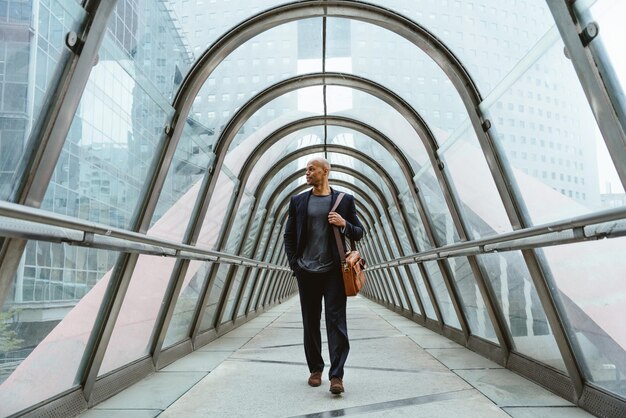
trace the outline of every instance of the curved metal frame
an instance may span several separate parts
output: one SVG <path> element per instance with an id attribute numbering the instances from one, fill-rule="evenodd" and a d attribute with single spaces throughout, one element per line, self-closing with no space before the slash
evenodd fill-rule
<path id="1" fill-rule="evenodd" d="M 483 121 L 475 106 L 481 101 L 479 93 L 461 64 L 443 44 L 419 25 L 393 12 L 371 5 L 350 1 L 330 1 L 305 1 L 279 7 L 260 14 L 242 24 L 243 31 L 237 28 L 220 38 L 203 57 L 203 64 L 195 68 L 193 73 L 188 74 L 182 91 L 192 85 L 201 86 L 203 74 L 208 75 L 207 62 L 214 64 L 213 70 L 221 60 L 239 45 L 259 33 L 284 22 L 315 16 L 341 16 L 365 21 L 391 30 L 410 40 L 433 58 L 449 76 L 459 92 L 467 108 L 507 212 L 515 229 L 529 224 L 520 198 L 508 169 L 501 161 L 502 151 L 498 149 L 487 133 L 482 133 Z M 570 5 L 558 0 L 547 0 L 567 46 L 576 59 L 575 66 L 599 122 L 600 128 L 607 139 L 607 132 L 621 132 L 620 138 L 624 138 L 623 122 L 611 116 L 603 118 L 601 114 L 604 110 L 612 110 L 610 97 L 597 102 L 595 97 L 606 96 L 606 87 L 601 83 L 588 82 L 588 78 L 597 74 L 593 59 L 579 45 L 577 22 L 573 21 Z M 583 385 L 582 378 L 572 345 L 577 343 L 568 338 L 546 276 L 550 274 L 543 262 L 530 250 L 525 250 L 524 256 L 532 273 L 533 280 L 579 399 Z M 146 222 L 155 204 L 176 147 L 163 148 L 155 173 L 150 179 L 152 183 L 145 195 L 139 214 Z M 11 270 L 9 261 L 20 257 L 17 253 L 9 254 L 7 244 L 15 245 L 18 240 L 5 240 L 0 255 L 2 267 L 0 274 L 0 301 L 4 300 L 7 285 L 16 267 Z M 106 10 L 112 10 L 113 1 L 102 1 L 103 6 L 95 0 L 86 6 L 96 12 L 87 39 L 92 40 L 99 32 L 96 28 L 106 23 Z M 108 307 L 97 322 L 102 325 L 102 321 L 111 322 L 119 311 L 124 291 L 119 288 L 106 293 L 105 302 Z M 614 155 L 623 155 L 623 144 L 609 137 L 607 142 L 623 184 L 625 184 L 625 165 Z M 119 263 L 113 280 L 124 286 L 130 279 L 134 263 L 130 260 Z M 79 97 L 82 91 L 77 81 L 71 80 L 64 92 L 74 89 L 71 96 L 65 95 L 57 102 L 61 105 L 70 104 Z M 98 42 L 86 41 L 80 59 L 90 64 L 98 48 Z M 179 112 L 174 118 L 174 131 L 168 129 L 172 144 L 177 144 L 183 127 L 176 124 L 183 112 Z M 45 181 L 42 168 L 33 174 L 35 188 L 46 188 L 49 180 Z M 106 330 L 100 326 L 99 335 L 90 347 L 106 346 L 108 339 Z M 48 106 L 46 114 L 56 120 L 60 120 L 61 110 L 54 106 Z M 192 102 L 179 93 L 175 102 L 176 108 Z M 82 379 L 86 398 L 90 393 L 90 376 Z M 76 69 L 77 77 L 88 77 L 89 67 Z M 81 369 L 98 369 L 97 362 L 88 361 Z M 46 141 L 55 136 L 44 130 L 42 140 Z M 51 158 L 46 165 L 53 170 L 57 159 Z M 74 71 L 73 64 L 67 64 L 69 72 Z M 37 151 L 42 155 L 43 146 Z M 175 128 L 180 128 L 177 135 Z"/>

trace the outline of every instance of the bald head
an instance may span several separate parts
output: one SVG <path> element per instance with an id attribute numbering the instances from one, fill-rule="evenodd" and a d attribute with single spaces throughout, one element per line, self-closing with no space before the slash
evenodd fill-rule
<path id="1" fill-rule="evenodd" d="M 308 184 L 314 187 L 314 194 L 328 194 L 330 189 L 329 190 L 328 178 L 331 167 L 328 161 L 323 158 L 319 157 L 317 158 L 313 158 L 307 162 L 306 171 L 305 175 L 307 184 Z"/>
<path id="2" fill-rule="evenodd" d="M 329 171 L 331 170 L 331 165 L 325 158 L 319 157 L 310 160 L 307 164 L 307 166 L 311 164 L 317 165 L 318 166 Z"/>

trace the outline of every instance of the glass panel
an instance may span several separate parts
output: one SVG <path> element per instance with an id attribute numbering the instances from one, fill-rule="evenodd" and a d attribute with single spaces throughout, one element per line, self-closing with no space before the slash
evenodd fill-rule
<path id="1" fill-rule="evenodd" d="M 396 271 L 390 269 L 381 271 L 384 277 L 384 281 L 385 281 L 390 293 L 387 297 L 391 297 L 390 303 L 392 303 L 396 306 L 401 307 L 402 305 L 398 299 L 395 272 Z M 368 233 L 374 234 L 380 244 L 377 249 L 382 262 L 386 262 L 395 258 L 390 253 L 385 241 L 381 236 L 386 232 L 382 231 L 382 226 L 377 222 L 373 231 L 368 231 Z"/>
<path id="2" fill-rule="evenodd" d="M 120 52 L 120 65 L 126 65 L 135 79 L 145 78 L 142 86 L 147 90 L 154 90 L 154 94 L 163 96 L 169 103 L 180 86 L 183 79 L 183 74 L 187 73 L 194 59 L 189 49 L 185 33 L 171 14 L 167 7 L 157 1 L 134 2 L 125 1 L 117 2 L 112 15 L 109 19 L 106 42 Z"/>
<path id="3" fill-rule="evenodd" d="M 460 60 L 475 80 L 483 94 L 490 92 L 500 80 L 510 72 L 513 66 L 532 49 L 541 37 L 553 24 L 552 17 L 545 2 L 539 1 L 500 1 L 494 0 L 475 2 L 456 0 L 429 1 L 426 6 L 425 2 L 412 2 L 404 0 L 375 0 L 371 2 L 393 10 L 424 26 L 445 43 Z M 377 38 L 368 38 L 372 31 L 364 29 L 365 33 L 357 37 L 365 40 L 367 47 L 373 49 L 372 54 L 379 57 L 383 60 L 390 55 L 403 56 L 402 43 L 392 44 L 371 42 Z M 425 85 L 427 89 L 430 79 L 425 76 Z M 436 80 L 439 84 L 445 80 Z M 421 72 L 414 73 L 422 76 Z"/>
<path id="4" fill-rule="evenodd" d="M 214 281 L 209 292 L 209 298 L 204 311 L 201 321 L 200 332 L 203 332 L 214 328 L 214 324 L 215 318 L 218 313 L 217 311 L 222 292 L 227 290 L 224 288 L 226 277 L 230 269 L 231 265 L 221 263 L 213 268 L 218 268 Z"/>
<path id="5" fill-rule="evenodd" d="M 230 273 L 235 276 L 230 279 L 233 280 L 231 287 L 230 293 L 226 302 L 226 305 L 222 319 L 222 323 L 226 323 L 235 319 L 233 317 L 234 311 L 239 293 L 240 289 L 241 281 L 245 272 L 246 268 L 242 268 L 235 266 L 233 271 Z"/>
<path id="6" fill-rule="evenodd" d="M 468 231 L 470 240 L 505 232 L 510 232 L 512 228 L 501 199 L 483 153 L 473 130 L 468 124 L 465 129 L 457 136 L 452 138 L 443 145 L 438 151 L 451 180 L 451 187 L 459 198 L 461 211 L 467 225 L 472 231 Z"/>
<path id="7" fill-rule="evenodd" d="M 70 31 L 78 31 L 80 24 L 86 19 L 86 13 L 79 3 L 73 0 L 51 0 L 38 2 L 11 0 L 0 2 L 0 29 L 3 35 L 0 39 L 0 200 L 9 200 L 13 186 L 17 185 L 18 165 L 25 157 L 26 145 L 32 128 L 37 122 L 37 118 L 47 116 L 42 111 L 45 98 L 53 91 L 59 78 L 59 72 L 66 64 L 72 55 L 65 45 L 65 35 Z"/>
<path id="8" fill-rule="evenodd" d="M 402 172 L 396 159 L 381 145 L 369 137 L 356 131 L 341 127 L 328 126 L 328 135 L 329 143 L 347 146 L 357 149 L 367 155 L 375 157 L 377 163 L 383 166 L 401 192 L 408 190 L 408 183 Z M 355 164 L 361 164 L 355 161 Z"/>
<path id="9" fill-rule="evenodd" d="M 399 95 L 415 110 L 428 125 L 440 144 L 456 128 L 459 123 L 467 118 L 467 112 L 458 93 L 441 68 L 422 50 L 401 36 L 386 29 L 364 22 L 355 20 L 349 21 L 339 18 L 329 18 L 327 24 L 330 29 L 337 25 L 348 26 L 350 30 L 343 32 L 352 48 L 344 59 L 327 59 L 326 70 L 355 74 L 378 83 Z M 352 33 L 356 34 L 354 40 L 349 39 Z"/>
<path id="10" fill-rule="evenodd" d="M 247 269 L 244 274 L 244 280 L 242 284 L 243 292 L 242 290 L 241 302 L 235 319 L 243 316 L 247 313 L 246 310 L 254 289 L 255 282 L 253 278 L 256 274 L 257 269 Z"/>
<path id="11" fill-rule="evenodd" d="M 455 243 L 459 241 L 459 237 L 451 215 L 445 200 L 444 195 L 431 165 L 427 163 L 414 179 L 416 185 L 419 191 L 423 196 L 422 200 L 425 207 L 424 209 L 428 214 L 434 236 L 438 241 L 438 246 Z"/>
<path id="12" fill-rule="evenodd" d="M 224 221 L 231 202 L 234 198 L 234 193 L 236 185 L 232 175 L 226 168 L 223 168 L 219 175 L 212 195 L 210 199 L 208 208 L 202 224 L 202 227 L 197 241 L 197 245 L 213 248 L 217 245 L 217 241 L 219 234 L 224 226 Z"/>
<path id="13" fill-rule="evenodd" d="M 586 376 L 592 382 L 622 397 L 626 397 L 625 377 L 626 373 L 626 331 L 620 318 L 626 317 L 626 289 L 623 283 L 623 273 L 626 268 L 623 255 L 626 247 L 626 238 L 585 242 L 563 246 L 545 247 L 543 250 L 556 285 L 557 299 L 568 329 L 584 361 Z"/>
<path id="14" fill-rule="evenodd" d="M 315 86 L 292 91 L 284 94 L 274 99 L 260 108 L 249 118 L 245 122 L 239 130 L 229 146 L 228 153 L 225 163 L 228 168 L 234 171 L 230 164 L 236 167 L 241 165 L 251 150 L 270 134 L 282 126 L 306 117 L 323 114 L 322 86 Z"/>
<path id="15" fill-rule="evenodd" d="M 514 350 L 565 372 L 566 370 L 564 364 L 536 291 L 534 284 L 520 252 L 507 252 L 503 253 L 479 255 L 479 259 L 484 264 L 488 279 L 509 327 L 509 332 L 513 339 Z"/>
<path id="16" fill-rule="evenodd" d="M 239 206 L 236 210 L 237 212 L 230 215 L 235 217 L 229 236 L 227 238 L 227 243 L 224 249 L 224 251 L 228 253 L 237 254 L 240 250 L 240 246 L 243 244 L 244 236 L 247 232 L 245 229 L 247 225 L 252 206 L 254 202 L 254 198 L 244 191 L 244 196 L 243 196 Z"/>
<path id="17" fill-rule="evenodd" d="M 422 303 L 424 306 L 426 317 L 431 318 L 429 319 L 438 320 L 430 297 L 425 284 L 422 274 L 417 265 L 412 264 L 410 267 L 413 274 L 413 279 L 417 286 L 421 299 Z"/>
<path id="18" fill-rule="evenodd" d="M 323 126 L 316 126 L 300 130 L 284 137 L 263 152 L 262 156 L 255 162 L 250 174 L 246 187 L 247 190 L 254 192 L 259 183 L 269 170 L 275 167 L 277 161 L 288 154 L 306 147 L 323 143 Z M 232 167 L 234 172 L 240 172 L 242 164 L 246 161 L 237 153 L 229 153 L 226 158 L 230 167 Z M 238 162 L 229 160 L 230 156 L 238 156 Z M 272 188 L 271 184 L 276 184 L 272 181 L 268 187 Z"/>
<path id="19" fill-rule="evenodd" d="M 457 293 L 470 329 L 471 333 L 493 342 L 499 344 L 482 296 L 478 287 L 472 270 L 467 258 L 448 258 L 451 272 L 456 285 Z"/>
<path id="20" fill-rule="evenodd" d="M 439 266 L 436 261 L 428 261 L 423 263 L 429 276 L 431 285 L 433 289 L 439 307 L 443 318 L 444 324 L 455 328 L 460 329 L 461 327 L 445 283 Z"/>
<path id="21" fill-rule="evenodd" d="M 398 225 L 396 229 L 398 233 L 400 243 L 399 244 L 402 249 L 401 255 L 405 255 L 413 253 L 406 231 L 402 224 L 399 221 L 401 215 L 398 211 L 395 205 L 390 205 L 389 210 L 392 219 L 398 220 Z M 417 301 L 410 283 L 410 278 L 406 275 L 406 270 L 403 266 L 401 269 L 401 276 L 407 290 L 408 295 L 413 311 L 417 313 L 421 313 Z"/>
<path id="22" fill-rule="evenodd" d="M 419 171 L 422 166 L 430 161 L 422 141 L 405 117 L 389 105 L 371 94 L 350 88 L 337 86 L 327 86 L 328 114 L 334 116 L 345 116 L 371 125 L 372 115 L 376 115 L 375 128 L 391 139 L 405 155 L 415 172 Z"/>
<path id="23" fill-rule="evenodd" d="M 212 73 L 194 100 L 192 113 L 197 121 L 219 134 L 239 108 L 261 91 L 285 79 L 302 74 L 322 71 L 321 51 L 322 22 L 321 17 L 293 22 L 276 27 L 258 35 L 242 45 L 229 55 Z M 254 136 L 254 131 L 287 111 L 298 110 L 306 111 L 309 106 L 306 100 L 312 99 L 321 105 L 321 89 L 314 95 L 306 94 L 305 89 L 300 93 L 289 94 L 275 100 L 263 109 L 256 112 L 251 118 L 235 141 L 237 143 L 251 135 Z M 247 154 L 233 155 L 227 165 L 237 174 L 234 160 L 245 160 Z M 299 46 L 298 37 L 301 31 L 306 32 L 306 45 Z M 194 7 L 201 16 L 204 8 Z M 208 44 L 202 44 L 203 49 Z"/>
<path id="24" fill-rule="evenodd" d="M 411 228 L 418 245 L 418 250 L 425 251 L 432 248 L 430 241 L 427 234 L 421 217 L 417 208 L 417 202 L 415 202 L 411 195 L 408 192 L 400 196 L 407 216 L 407 220 Z"/>
<path id="25" fill-rule="evenodd" d="M 205 127 L 189 119 L 185 125 L 184 130 L 170 166 L 151 224 L 148 235 L 176 241 L 182 241 L 200 190 L 202 182 L 208 167 L 213 160 L 214 155 L 212 152 L 214 137 Z"/>
<path id="26" fill-rule="evenodd" d="M 172 2 L 171 6 L 183 27 L 189 44 L 188 48 L 196 59 L 200 57 L 207 47 L 216 41 L 221 36 L 239 23 L 260 12 L 284 3 L 284 0 L 237 0 L 235 7 L 230 1 L 223 1 L 195 2 L 183 1 Z M 282 25 L 288 28 L 283 31 L 274 31 L 274 37 L 268 39 L 265 43 L 251 41 L 247 53 L 251 55 L 257 51 L 277 51 L 270 54 L 277 56 L 288 54 L 294 55 L 298 49 L 298 56 L 304 57 L 311 53 L 311 49 L 300 43 L 298 38 L 307 39 L 314 36 L 315 31 L 305 26 L 294 28 L 288 25 Z M 245 66 L 236 72 L 249 71 Z M 275 64 L 267 63 L 268 68 Z M 263 62 L 261 68 L 265 68 Z"/>
<path id="27" fill-rule="evenodd" d="M 2 415 L 7 416 L 60 393 L 77 385 L 76 376 L 114 265 L 119 254 L 115 252 L 36 241 L 28 241 L 23 261 L 13 282 L 11 290 L 0 314 L 0 402 Z"/>
<path id="28" fill-rule="evenodd" d="M 623 196 L 624 192 L 611 161 L 575 72 L 563 52 L 563 43 L 557 35 L 538 60 L 516 79 L 514 83 L 488 110 L 493 125 L 491 130 L 505 152 L 533 224 L 539 224 L 597 211 L 612 204 L 622 206 L 626 203 L 626 199 L 604 199 L 603 195 Z"/>
<path id="29" fill-rule="evenodd" d="M 164 295 L 171 277 L 176 258 L 141 255 L 138 260 L 118 317 L 99 372 L 100 376 L 149 354 L 150 345 L 156 319 L 163 302 Z"/>
<path id="30" fill-rule="evenodd" d="M 149 81 L 129 66 L 127 55 L 118 48 L 108 31 L 99 54 L 99 62 L 93 69 L 52 179 L 41 208 L 63 214 L 122 228 L 130 227 L 133 216 L 161 138 L 156 132 L 161 132 L 172 111 L 166 98 L 155 93 Z"/>
<path id="31" fill-rule="evenodd" d="M 190 328 L 201 293 L 209 271 L 213 264 L 212 262 L 203 262 L 191 260 L 173 313 L 166 335 L 163 345 L 165 349 L 189 337 L 190 335 Z"/>
<path id="32" fill-rule="evenodd" d="M 257 240 L 257 235 L 261 232 L 260 230 L 261 220 L 265 219 L 266 214 L 266 210 L 258 210 L 258 206 L 253 214 L 253 221 L 252 226 L 249 232 L 245 238 L 245 242 L 242 254 L 243 257 L 252 258 L 254 253 L 255 243 L 260 242 L 260 240 Z"/>
<path id="33" fill-rule="evenodd" d="M 396 288 L 399 294 L 402 309 L 408 309 L 409 307 L 404 292 L 405 294 L 401 281 L 406 283 L 406 278 L 403 273 L 404 273 L 403 268 L 399 267 L 394 269 L 392 274 Z M 389 223 L 385 217 L 382 218 L 383 231 L 388 238 L 390 249 L 391 255 L 390 253 L 391 259 L 399 258 L 400 254 L 398 248 L 394 239 L 393 240 L 394 235 L 391 231 Z"/>

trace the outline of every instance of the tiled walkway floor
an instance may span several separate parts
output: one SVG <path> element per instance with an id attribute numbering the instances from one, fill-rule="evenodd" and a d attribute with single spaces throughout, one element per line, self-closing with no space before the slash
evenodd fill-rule
<path id="1" fill-rule="evenodd" d="M 327 381 L 317 388 L 307 386 L 308 371 L 304 358 L 299 303 L 296 296 L 260 316 L 154 374 L 83 414 L 85 418 L 114 417 L 291 417 L 297 416 L 320 417 L 352 416 L 421 417 L 586 417 L 590 415 L 554 394 L 437 334 L 364 298 L 350 298 L 348 305 L 348 327 L 352 346 L 344 377 L 346 392 L 338 397 L 329 393 Z M 324 346 L 325 359 L 328 363 L 327 350 Z"/>

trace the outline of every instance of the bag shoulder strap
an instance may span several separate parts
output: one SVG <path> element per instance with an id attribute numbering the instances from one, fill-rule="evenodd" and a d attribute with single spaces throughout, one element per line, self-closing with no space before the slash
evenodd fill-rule
<path id="1" fill-rule="evenodd" d="M 338 227 L 333 225 L 333 231 L 341 262 L 343 265 L 345 262 L 345 249 L 341 239 L 340 232 Z M 331 212 L 335 211 L 345 194 L 344 192 L 340 193 L 331 210 Z"/>

